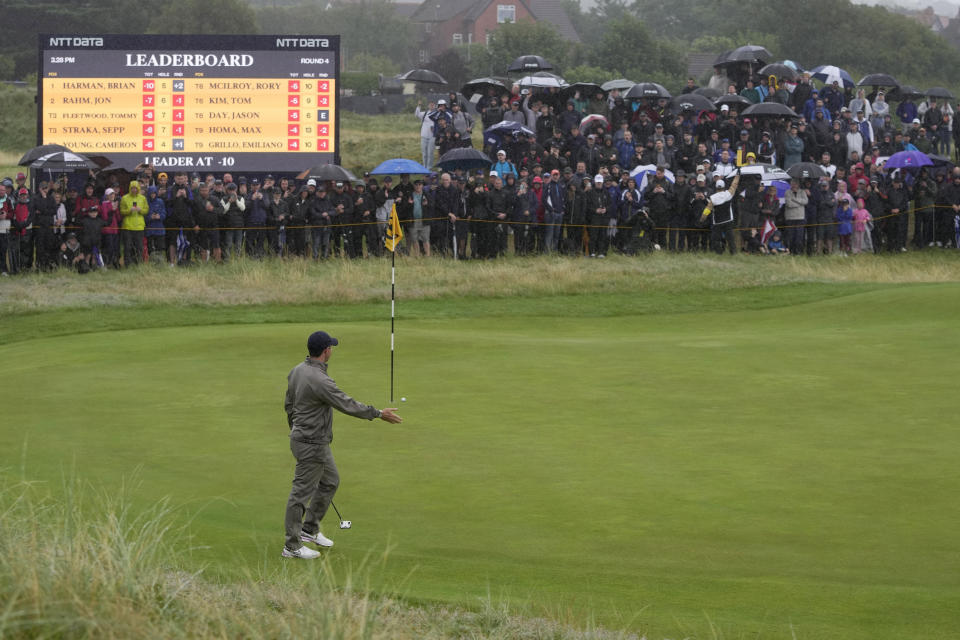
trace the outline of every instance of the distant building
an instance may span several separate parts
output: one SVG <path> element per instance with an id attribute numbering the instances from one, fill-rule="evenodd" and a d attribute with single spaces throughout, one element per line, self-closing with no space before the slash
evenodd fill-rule
<path id="1" fill-rule="evenodd" d="M 419 48 L 419 60 L 423 63 L 453 46 L 489 42 L 489 36 L 501 24 L 526 20 L 547 22 L 553 25 L 563 39 L 572 42 L 580 42 L 580 38 L 566 13 L 558 2 L 547 0 L 513 0 L 508 4 L 500 1 L 486 0 L 426 0 L 419 6 L 410 19 L 421 26 L 422 39 Z"/>
<path id="2" fill-rule="evenodd" d="M 929 6 L 924 9 L 917 11 L 908 11 L 904 14 L 938 34 L 944 32 L 950 24 L 951 20 L 948 16 L 938 15 L 933 8 Z"/>

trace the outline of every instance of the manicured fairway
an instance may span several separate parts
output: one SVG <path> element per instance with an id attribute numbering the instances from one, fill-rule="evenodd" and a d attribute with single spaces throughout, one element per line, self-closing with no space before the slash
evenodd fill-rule
<path id="1" fill-rule="evenodd" d="M 960 625 L 960 431 L 957 426 L 960 285 L 892 287 L 776 309 L 612 317 L 479 315 L 400 322 L 397 366 L 403 426 L 336 418 L 334 450 L 343 481 L 336 503 L 355 528 L 345 533 L 328 524 L 337 560 L 357 566 L 371 552 L 370 585 L 417 599 L 475 605 L 481 597 L 504 598 L 530 614 L 633 629 L 651 638 L 954 638 Z M 135 476 L 143 504 L 167 494 L 194 516 L 195 560 L 230 579 L 280 564 L 283 509 L 292 469 L 282 405 L 286 372 L 303 357 L 306 334 L 321 326 L 341 339 L 329 370 L 347 392 L 379 406 L 387 405 L 387 323 L 327 321 L 318 307 L 315 324 L 271 324 L 142 329 L 34 339 L 0 346 L 0 375 L 4 388 L 0 465 L 56 485 L 71 468 L 93 484 L 110 486 Z"/>

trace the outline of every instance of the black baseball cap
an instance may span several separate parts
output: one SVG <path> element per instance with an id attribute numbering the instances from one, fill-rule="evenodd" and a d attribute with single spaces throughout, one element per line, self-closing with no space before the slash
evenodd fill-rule
<path id="1" fill-rule="evenodd" d="M 326 348 L 338 345 L 338 340 L 332 337 L 327 333 L 323 331 L 316 331 L 310 335 L 307 342 L 308 352 L 312 355 L 320 355 Z"/>

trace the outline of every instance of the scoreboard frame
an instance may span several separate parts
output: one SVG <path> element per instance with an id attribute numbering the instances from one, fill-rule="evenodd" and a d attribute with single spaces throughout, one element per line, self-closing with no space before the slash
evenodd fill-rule
<path id="1" fill-rule="evenodd" d="M 124 34 L 84 35 L 39 34 L 38 58 L 37 129 L 37 145 L 44 144 L 45 125 L 44 80 L 57 77 L 55 61 L 63 52 L 107 52 L 123 55 L 127 67 L 135 67 L 125 75 L 106 75 L 102 70 L 92 69 L 83 77 L 100 78 L 105 82 L 122 80 L 133 81 L 162 78 L 196 80 L 201 77 L 212 81 L 226 79 L 239 81 L 251 76 L 229 69 L 226 75 L 216 75 L 217 67 L 204 66 L 205 61 L 221 57 L 228 66 L 239 58 L 244 58 L 239 67 L 250 57 L 242 54 L 284 53 L 270 57 L 289 59 L 291 55 L 329 55 L 333 68 L 315 79 L 334 81 L 332 124 L 332 152 L 315 152 L 279 150 L 253 151 L 208 151 L 205 157 L 232 158 L 231 164 L 193 165 L 191 160 L 186 164 L 179 164 L 180 159 L 202 155 L 196 152 L 178 151 L 137 150 L 135 155 L 166 160 L 156 170 L 278 172 L 288 172 L 294 170 L 290 165 L 296 160 L 301 170 L 325 162 L 341 163 L 340 146 L 340 35 L 301 36 L 297 35 L 146 35 Z M 178 67 L 162 66 L 144 67 L 143 75 L 137 75 L 138 61 L 146 60 L 159 52 L 183 52 L 176 59 Z M 271 68 L 270 78 L 278 81 L 314 79 L 290 68 Z M 278 168 L 270 168 L 265 156 L 284 157 Z M 131 151 L 119 151 L 127 161 L 116 164 L 129 169 Z M 111 151 L 87 152 L 91 155 L 111 156 Z M 156 56 L 162 63 L 177 55 Z M 213 69 L 213 74 L 196 72 Z"/>

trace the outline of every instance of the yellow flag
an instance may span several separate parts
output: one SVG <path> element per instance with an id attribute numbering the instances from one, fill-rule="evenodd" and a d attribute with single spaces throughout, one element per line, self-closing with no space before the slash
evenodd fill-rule
<path id="1" fill-rule="evenodd" d="M 395 252 L 397 246 L 403 238 L 403 233 L 399 221 L 395 203 L 392 208 L 386 232 L 385 247 L 392 252 Z"/>
<path id="2" fill-rule="evenodd" d="M 397 206 L 395 202 L 390 212 L 390 219 L 387 223 L 387 236 L 383 243 L 390 251 L 396 251 L 398 245 L 403 238 L 403 229 L 400 228 L 400 218 L 397 217 Z"/>

